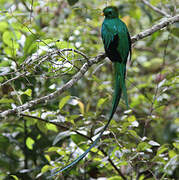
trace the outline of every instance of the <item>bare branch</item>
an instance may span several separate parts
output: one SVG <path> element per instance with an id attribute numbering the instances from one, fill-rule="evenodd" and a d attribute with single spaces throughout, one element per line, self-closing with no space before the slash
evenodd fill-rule
<path id="1" fill-rule="evenodd" d="M 54 92 L 42 97 L 35 100 L 30 101 L 22 105 L 9 110 L 3 111 L 5 112 L 0 113 L 0 118 L 3 117 L 7 116 L 9 114 L 17 113 L 21 113 L 21 112 L 34 106 L 35 105 L 40 104 L 38 103 L 43 103 L 48 100 L 52 99 L 58 96 L 65 91 L 73 86 L 88 70 L 90 66 L 97 63 L 101 60 L 105 58 L 105 54 L 100 54 L 102 55 L 99 55 L 94 58 L 93 58 L 83 65 L 77 74 L 74 75 L 71 80 L 70 80 L 64 85 L 60 88 Z"/>
<path id="2" fill-rule="evenodd" d="M 160 9 L 156 7 L 151 4 L 146 0 L 142 0 L 143 3 L 156 12 L 160 14 L 169 18 L 170 17 L 172 16 L 170 15 L 164 11 L 163 11 Z"/>
<path id="3" fill-rule="evenodd" d="M 167 26 L 176 22 L 179 22 L 179 15 L 175 15 L 177 16 L 172 17 L 162 21 L 162 22 L 159 23 L 144 31 L 136 35 L 131 38 L 132 42 L 133 43 L 148 36 L 149 36 L 159 30 L 165 27 L 167 27 Z"/>
<path id="4" fill-rule="evenodd" d="M 12 81 L 17 79 L 21 77 L 29 75 L 30 73 L 25 72 L 23 73 L 18 75 L 10 79 L 9 79 L 3 83 L 1 85 L 0 83 L 0 87 L 1 87 L 11 82 Z"/>
<path id="5" fill-rule="evenodd" d="M 16 107 L 12 109 L 7 110 L 0 113 L 0 118 L 2 118 L 10 114 L 19 113 L 23 112 L 23 111 L 28 109 L 40 103 L 44 103 L 44 102 L 54 98 L 58 96 L 65 91 L 70 88 L 80 79 L 81 79 L 88 70 L 92 65 L 97 63 L 104 59 L 106 56 L 104 53 L 93 58 L 88 60 L 81 68 L 78 72 L 78 73 L 74 75 L 70 81 L 69 81 L 64 85 L 60 88 L 54 92 L 42 97 L 28 102 L 20 106 Z M 131 38 L 132 42 L 133 43 L 148 36 L 149 36 L 155 32 L 167 26 L 176 22 L 179 22 L 179 15 L 176 15 L 176 16 L 169 18 L 165 20 L 140 33 L 136 35 Z M 80 54 L 87 60 L 88 59 L 86 55 L 82 54 L 84 55 Z"/>
<path id="6" fill-rule="evenodd" d="M 21 77 L 26 77 L 31 75 L 36 69 L 36 68 L 40 66 L 41 64 L 42 63 L 54 55 L 58 55 L 62 53 L 63 52 L 69 51 L 77 53 L 80 55 L 88 62 L 89 59 L 85 54 L 78 50 L 70 48 L 63 48 L 65 49 L 55 50 L 51 51 L 53 52 L 48 52 L 47 54 L 42 56 L 38 56 L 35 60 L 32 60 L 32 58 L 28 58 L 21 64 L 21 68 L 14 72 L 10 73 L 7 73 L 9 74 L 16 73 L 18 73 L 18 75 L 9 79 L 6 81 L 0 84 L 0 87 L 4 86 L 6 84 L 10 83 L 10 82 L 15 80 Z M 19 72 L 24 69 L 25 69 L 26 66 L 29 66 L 37 62 L 39 62 L 33 66 L 33 71 L 26 71 L 22 73 Z M 49 60 L 47 61 L 49 61 L 52 63 L 55 63 Z M 2 76 L 6 76 L 7 74 L 2 74 L 4 75 Z M 72 63 L 67 60 L 70 64 Z M 80 69 L 78 68 L 77 68 L 78 70 Z M 75 67 L 73 64 L 72 65 Z"/>

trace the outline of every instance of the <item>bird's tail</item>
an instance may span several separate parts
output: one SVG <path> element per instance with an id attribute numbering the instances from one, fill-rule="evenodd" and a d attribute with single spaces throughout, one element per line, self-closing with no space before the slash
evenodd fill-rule
<path id="1" fill-rule="evenodd" d="M 104 132 L 107 128 L 116 110 L 121 97 L 122 92 L 123 92 L 126 104 L 128 107 L 127 94 L 125 84 L 125 74 L 126 68 L 123 64 L 118 62 L 114 62 L 115 76 L 115 85 L 113 98 L 111 111 L 110 114 L 107 124 L 105 125 L 103 129 L 100 133 L 99 135 L 93 143 L 85 152 L 72 162 L 60 170 L 56 172 L 51 176 L 54 176 L 61 172 L 62 172 L 68 169 L 69 168 L 73 167 L 75 165 L 86 156 L 91 149 L 95 146 L 103 134 Z"/>

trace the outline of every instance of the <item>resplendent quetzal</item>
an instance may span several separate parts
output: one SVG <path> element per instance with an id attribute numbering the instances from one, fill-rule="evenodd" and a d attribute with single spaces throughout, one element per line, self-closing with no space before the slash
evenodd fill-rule
<path id="1" fill-rule="evenodd" d="M 90 147 L 81 155 L 75 160 L 71 163 L 55 173 L 54 175 L 55 175 L 77 164 L 80 160 L 84 158 L 87 154 L 97 143 L 101 137 L 103 133 L 107 128 L 115 112 L 122 94 L 123 92 L 124 99 L 127 106 L 128 108 L 128 104 L 127 93 L 125 83 L 126 65 L 129 54 L 131 59 L 131 41 L 130 36 L 128 30 L 126 26 L 118 17 L 118 10 L 116 7 L 112 6 L 107 6 L 103 11 L 103 13 L 105 17 L 104 21 L 102 25 L 101 33 L 104 46 L 107 57 L 112 61 L 114 65 L 115 75 L 115 85 L 113 99 L 112 103 L 112 107 L 108 121 L 99 135 Z"/>

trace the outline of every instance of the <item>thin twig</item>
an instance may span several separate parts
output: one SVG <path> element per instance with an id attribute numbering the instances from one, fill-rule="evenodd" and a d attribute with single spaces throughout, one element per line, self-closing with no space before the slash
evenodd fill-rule
<path id="1" fill-rule="evenodd" d="M 42 97 L 28 102 L 20 106 L 18 106 L 12 109 L 7 110 L 1 113 L 0 114 L 0 118 L 7 116 L 9 114 L 20 113 L 25 110 L 30 108 L 40 103 L 44 103 L 46 100 L 50 100 L 58 96 L 68 89 L 72 87 L 79 79 L 81 79 L 84 74 L 88 71 L 89 67 L 96 63 L 97 63 L 102 59 L 104 59 L 105 55 L 103 54 L 101 55 L 99 55 L 92 59 L 87 62 L 89 63 L 85 63 L 77 73 L 77 74 L 74 75 L 71 80 L 70 80 L 64 85 L 60 88 L 54 92 Z"/>
<path id="2" fill-rule="evenodd" d="M 149 124 L 150 123 L 152 114 L 155 109 L 154 106 L 154 104 L 157 98 L 159 90 L 159 85 L 160 81 L 158 81 L 156 87 L 155 92 L 151 105 L 149 114 L 148 118 L 145 122 L 143 136 L 146 136 L 146 131 L 147 127 Z M 159 76 L 161 76 L 162 70 L 164 68 L 165 64 L 165 58 L 167 53 L 167 49 L 170 37 L 169 39 L 169 34 L 168 37 L 166 45 L 164 50 L 163 59 L 162 68 L 161 68 Z"/>
<path id="3" fill-rule="evenodd" d="M 67 130 L 71 129 L 70 128 L 63 125 L 62 124 L 50 121 L 48 121 L 39 117 L 34 116 L 21 113 L 20 115 L 25 116 L 23 117 L 28 117 L 42 121 L 48 123 L 50 123 L 57 126 L 57 127 Z M 108 157 L 108 160 L 109 162 L 118 173 L 124 180 L 128 180 L 126 178 L 120 170 L 120 169 L 117 168 L 117 167 L 110 158 L 107 154 L 102 148 L 98 147 L 98 149 L 102 152 L 104 156 Z M 88 137 L 88 136 L 81 133 L 76 130 L 73 130 L 75 133 L 83 137 L 84 137 L 92 142 L 93 142 L 92 138 Z"/>
<path id="4" fill-rule="evenodd" d="M 143 3 L 156 12 L 162 15 L 162 16 L 171 17 L 171 15 L 170 15 L 164 11 L 163 11 L 160 9 L 156 7 L 151 4 L 146 0 L 142 0 Z"/>
<path id="5" fill-rule="evenodd" d="M 176 16 L 169 18 L 168 18 L 157 24 L 152 26 L 152 27 L 136 35 L 131 38 L 132 42 L 133 43 L 148 36 L 149 36 L 157 31 L 163 29 L 161 28 L 167 27 L 167 26 L 176 22 L 179 22 L 179 15 L 176 15 Z"/>

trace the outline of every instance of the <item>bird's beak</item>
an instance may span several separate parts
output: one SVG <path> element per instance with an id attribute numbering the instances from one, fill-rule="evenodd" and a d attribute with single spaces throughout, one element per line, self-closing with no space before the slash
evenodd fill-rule
<path id="1" fill-rule="evenodd" d="M 102 11 L 101 16 L 104 16 L 104 13 Z"/>

